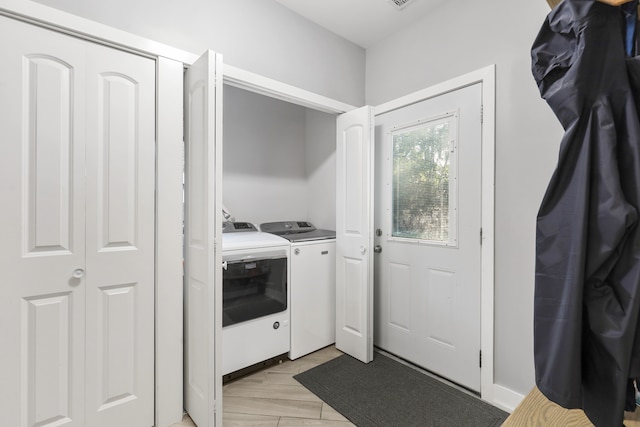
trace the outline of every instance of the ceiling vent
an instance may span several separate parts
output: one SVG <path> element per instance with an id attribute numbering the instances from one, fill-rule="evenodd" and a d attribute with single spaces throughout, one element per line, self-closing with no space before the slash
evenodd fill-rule
<path id="1" fill-rule="evenodd" d="M 407 5 L 413 1 L 414 0 L 388 0 L 388 2 L 398 10 L 400 10 L 407 6 Z"/>

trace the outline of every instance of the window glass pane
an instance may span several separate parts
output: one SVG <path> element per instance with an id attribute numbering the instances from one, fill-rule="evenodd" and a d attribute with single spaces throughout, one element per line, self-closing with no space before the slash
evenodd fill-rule
<path id="1" fill-rule="evenodd" d="M 449 185 L 452 144 L 450 140 L 450 122 L 446 120 L 439 120 L 418 126 L 403 129 L 392 133 L 393 161 L 392 210 L 393 237 L 410 238 L 447 243 L 450 239 L 450 220 Z"/>

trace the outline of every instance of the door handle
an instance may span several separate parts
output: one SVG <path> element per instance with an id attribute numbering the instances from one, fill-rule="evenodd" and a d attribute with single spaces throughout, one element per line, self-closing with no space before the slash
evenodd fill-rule
<path id="1" fill-rule="evenodd" d="M 85 274 L 85 273 L 84 269 L 80 268 L 78 268 L 73 271 L 72 276 L 77 279 L 78 279 L 82 278 Z"/>
<path id="2" fill-rule="evenodd" d="M 360 252 L 363 256 L 366 252 L 366 248 L 364 246 L 360 246 Z"/>
<path id="3" fill-rule="evenodd" d="M 382 247 L 380 245 L 376 245 L 374 248 L 374 252 L 377 253 L 381 253 L 382 251 Z"/>

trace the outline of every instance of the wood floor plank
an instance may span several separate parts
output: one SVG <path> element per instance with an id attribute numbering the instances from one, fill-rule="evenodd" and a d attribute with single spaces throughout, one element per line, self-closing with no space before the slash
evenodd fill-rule
<path id="1" fill-rule="evenodd" d="M 316 419 L 320 419 L 322 406 L 322 402 L 314 402 L 295 400 L 236 397 L 230 396 L 224 396 L 223 401 L 223 414 L 232 414 L 230 413 L 290 417 Z"/>
<path id="2" fill-rule="evenodd" d="M 301 366 L 305 366 L 305 362 L 300 359 L 293 361 L 286 361 L 282 363 L 277 365 L 273 365 L 272 367 L 266 368 L 266 372 L 271 372 L 288 373 L 294 375 L 299 374 Z"/>
<path id="3" fill-rule="evenodd" d="M 342 355 L 343 353 L 335 348 L 335 346 L 330 346 L 305 356 L 304 359 L 307 362 L 317 363 L 318 365 L 326 362 Z"/>
<path id="4" fill-rule="evenodd" d="M 355 425 L 349 422 L 326 420 L 315 420 L 294 418 L 290 418 L 282 417 L 277 427 L 305 427 L 309 426 L 316 427 L 320 426 L 329 427 L 351 427 Z"/>
<path id="5" fill-rule="evenodd" d="M 170 427 L 195 427 L 195 425 L 189 416 L 185 414 L 182 419 L 182 421 L 171 425 Z"/>
<path id="6" fill-rule="evenodd" d="M 269 384 L 243 383 L 241 384 L 230 384 L 224 391 L 224 398 L 231 397 L 246 397 L 279 399 L 283 399 L 297 401 L 309 401 L 322 402 L 319 398 L 302 385 L 298 384 Z"/>
<path id="7" fill-rule="evenodd" d="M 550 401 L 535 387 L 507 419 L 501 427 L 537 427 L 541 426 L 550 427 L 593 427 L 593 425 L 586 416 L 582 410 L 576 409 L 569 410 L 561 407 L 553 402 Z M 637 412 L 625 412 L 625 427 L 640 427 L 640 423 L 637 419 Z"/>
<path id="8" fill-rule="evenodd" d="M 263 384 L 274 385 L 300 385 L 300 383 L 294 379 L 292 375 L 288 373 L 274 372 L 268 372 L 264 379 Z"/>
<path id="9" fill-rule="evenodd" d="M 305 360 L 307 361 L 303 361 L 299 362 L 298 367 L 298 373 L 301 373 L 313 368 L 314 368 L 320 365 L 322 363 L 318 363 L 311 361 Z"/>
<path id="10" fill-rule="evenodd" d="M 239 378 L 230 383 L 225 384 L 225 388 L 228 385 L 238 383 L 263 383 L 267 375 L 267 371 L 263 370 L 258 371 L 246 376 Z"/>
<path id="11" fill-rule="evenodd" d="M 268 416 L 245 414 L 240 414 L 230 413 L 224 415 L 224 427 L 278 427 L 279 423 L 280 417 L 276 416 Z"/>
<path id="12" fill-rule="evenodd" d="M 332 407 L 325 403 L 323 403 L 321 415 L 321 419 L 327 420 L 340 421 L 349 421 L 343 415 L 338 412 Z"/>

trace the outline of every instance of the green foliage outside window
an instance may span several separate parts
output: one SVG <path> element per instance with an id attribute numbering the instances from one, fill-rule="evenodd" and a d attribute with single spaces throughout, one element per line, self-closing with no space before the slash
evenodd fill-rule
<path id="1" fill-rule="evenodd" d="M 448 121 L 440 121 L 430 125 L 412 128 L 393 133 L 393 189 L 392 193 L 393 225 L 393 236 L 396 237 L 445 242 L 449 241 L 449 177 L 451 152 Z"/>

